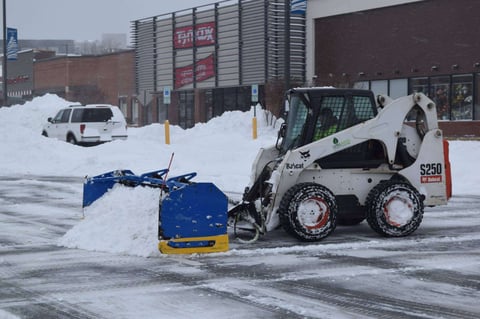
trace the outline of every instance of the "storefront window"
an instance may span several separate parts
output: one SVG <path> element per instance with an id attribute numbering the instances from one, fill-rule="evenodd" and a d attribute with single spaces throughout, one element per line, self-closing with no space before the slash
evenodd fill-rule
<path id="1" fill-rule="evenodd" d="M 213 91 L 212 89 L 209 89 L 205 90 L 205 109 L 206 111 L 205 118 L 206 116 L 205 120 L 208 121 L 214 117 L 215 116 L 214 109 L 214 96 Z"/>
<path id="2" fill-rule="evenodd" d="M 179 92 L 179 103 L 178 110 L 179 122 L 179 126 L 185 129 L 193 127 L 195 123 L 194 114 L 194 92 L 192 90 Z"/>
<path id="3" fill-rule="evenodd" d="M 437 109 L 437 115 L 439 120 L 447 120 L 451 119 L 450 110 L 449 96 L 450 92 L 449 90 L 450 86 L 450 76 L 440 76 L 438 77 L 432 77 L 430 80 L 430 92 L 429 97 L 435 102 Z"/>
<path id="4" fill-rule="evenodd" d="M 370 82 L 368 81 L 363 81 L 359 82 L 355 82 L 353 88 L 358 89 L 363 89 L 368 90 L 369 88 L 369 86 Z"/>
<path id="5" fill-rule="evenodd" d="M 227 111 L 232 111 L 237 110 L 237 103 L 236 92 L 236 88 L 232 87 L 234 88 L 226 88 L 223 90 L 224 94 L 224 110 Z"/>
<path id="6" fill-rule="evenodd" d="M 139 114 L 138 105 L 138 100 L 134 99 L 132 102 L 132 114 L 131 123 L 134 124 L 140 124 L 139 121 L 139 117 L 138 119 Z"/>
<path id="7" fill-rule="evenodd" d="M 371 84 L 371 90 L 374 93 L 375 97 L 380 94 L 388 95 L 388 81 L 386 80 L 380 80 L 376 81 L 372 81 Z"/>
<path id="8" fill-rule="evenodd" d="M 224 106 L 224 89 L 222 88 L 218 88 L 213 90 L 213 116 L 220 116 L 225 111 Z"/>
<path id="9" fill-rule="evenodd" d="M 250 107 L 252 103 L 251 100 L 251 87 L 247 86 L 242 86 L 244 87 L 238 87 L 237 90 L 237 109 L 242 111 L 246 111 L 250 110 Z"/>
<path id="10" fill-rule="evenodd" d="M 477 74 L 476 77 L 476 85 L 475 96 L 476 96 L 475 100 L 474 119 L 476 120 L 480 120 L 480 74 Z"/>
<path id="11" fill-rule="evenodd" d="M 395 80 L 390 80 L 390 84 L 389 95 L 391 98 L 396 99 L 404 96 L 408 94 L 408 80 L 406 79 L 393 79 Z"/>
<path id="12" fill-rule="evenodd" d="M 424 77 L 420 78 L 412 78 L 410 82 L 410 88 L 409 92 L 412 93 L 423 93 L 427 95 L 428 95 L 428 78 Z"/>
<path id="13" fill-rule="evenodd" d="M 473 77 L 470 73 L 466 75 L 457 75 L 452 77 L 452 95 L 451 112 L 451 116 L 452 120 L 469 120 L 473 119 Z"/>
<path id="14" fill-rule="evenodd" d="M 423 93 L 435 102 L 439 120 L 480 120 L 480 73 L 475 74 L 449 75 L 430 77 L 421 77 L 406 79 L 394 79 L 386 81 L 372 81 L 356 82 L 354 88 L 364 87 L 368 89 L 369 85 L 374 94 L 383 94 L 388 88 L 388 95 L 394 99 L 413 93 Z M 412 118 L 408 116 L 409 121 Z"/>

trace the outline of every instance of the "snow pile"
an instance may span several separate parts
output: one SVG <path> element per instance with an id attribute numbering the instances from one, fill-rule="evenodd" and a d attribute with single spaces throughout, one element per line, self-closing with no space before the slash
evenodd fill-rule
<path id="1" fill-rule="evenodd" d="M 62 237 L 59 242 L 60 245 L 72 248 L 79 248 L 94 251 L 101 251 L 132 254 L 145 257 L 159 254 L 156 244 L 158 231 L 157 224 L 158 219 L 159 189 L 148 188 L 144 187 L 130 188 L 117 185 L 85 210 L 84 220 L 80 222 Z"/>
<path id="2" fill-rule="evenodd" d="M 45 123 L 48 117 L 52 117 L 57 113 L 59 109 L 66 107 L 73 104 L 79 104 L 67 101 L 53 94 L 47 94 L 21 105 L 14 105 L 10 107 L 4 107 L 0 108 L 1 119 L 2 123 L 2 131 L 13 133 L 11 137 L 19 138 L 23 136 L 22 134 L 17 134 L 19 129 L 25 132 L 41 132 L 43 123 Z"/>
<path id="3" fill-rule="evenodd" d="M 452 175 L 452 181 L 453 195 L 476 195 L 480 194 L 480 176 L 478 173 L 478 162 L 480 158 L 480 141 L 449 141 L 449 150 Z"/>

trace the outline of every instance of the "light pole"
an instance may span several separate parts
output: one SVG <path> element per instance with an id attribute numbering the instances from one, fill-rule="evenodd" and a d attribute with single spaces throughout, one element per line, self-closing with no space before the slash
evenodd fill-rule
<path id="1" fill-rule="evenodd" d="M 2 61 L 3 63 L 2 67 L 3 89 L 3 103 L 6 107 L 8 105 L 7 82 L 7 34 L 6 13 L 6 0 L 3 0 L 3 57 Z"/>
<path id="2" fill-rule="evenodd" d="M 284 52 L 285 58 L 284 67 L 285 87 L 285 91 L 289 90 L 291 85 L 290 78 L 291 74 L 290 73 L 291 69 L 290 60 L 291 56 L 290 45 L 290 22 L 291 0 L 285 0 L 284 19 L 284 25 L 285 23 L 284 32 Z"/>

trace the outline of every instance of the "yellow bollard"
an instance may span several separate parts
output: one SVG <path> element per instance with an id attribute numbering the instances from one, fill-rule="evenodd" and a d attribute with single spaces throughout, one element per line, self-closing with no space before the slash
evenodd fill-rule
<path id="1" fill-rule="evenodd" d="M 257 119 L 258 118 L 254 117 L 252 119 L 252 135 L 253 139 L 257 139 Z"/>
<path id="2" fill-rule="evenodd" d="M 165 144 L 170 144 L 170 136 L 169 121 L 167 120 L 166 119 L 164 123 L 165 129 Z"/>

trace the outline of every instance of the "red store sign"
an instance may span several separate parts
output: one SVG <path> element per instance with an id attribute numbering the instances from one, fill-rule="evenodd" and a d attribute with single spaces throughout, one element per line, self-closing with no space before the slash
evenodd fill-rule
<path id="1" fill-rule="evenodd" d="M 205 58 L 196 62 L 195 68 L 195 72 L 196 82 L 200 82 L 205 80 L 215 75 L 214 59 L 213 54 Z M 177 68 L 175 70 L 175 88 L 179 88 L 185 85 L 193 83 L 193 65 L 188 65 L 188 66 Z"/>
<path id="2" fill-rule="evenodd" d="M 25 83 L 29 81 L 30 77 L 27 75 L 19 75 L 13 78 L 7 78 L 7 84 L 12 85 L 16 84 Z M 3 77 L 0 77 L 0 81 L 3 81 Z"/>
<path id="3" fill-rule="evenodd" d="M 193 30 L 193 26 L 181 27 L 175 29 L 174 38 L 174 48 L 177 49 L 189 48 L 193 47 L 194 36 L 195 38 L 195 46 L 204 46 L 211 45 L 215 44 L 215 22 L 209 22 L 195 25 L 195 36 Z"/>

